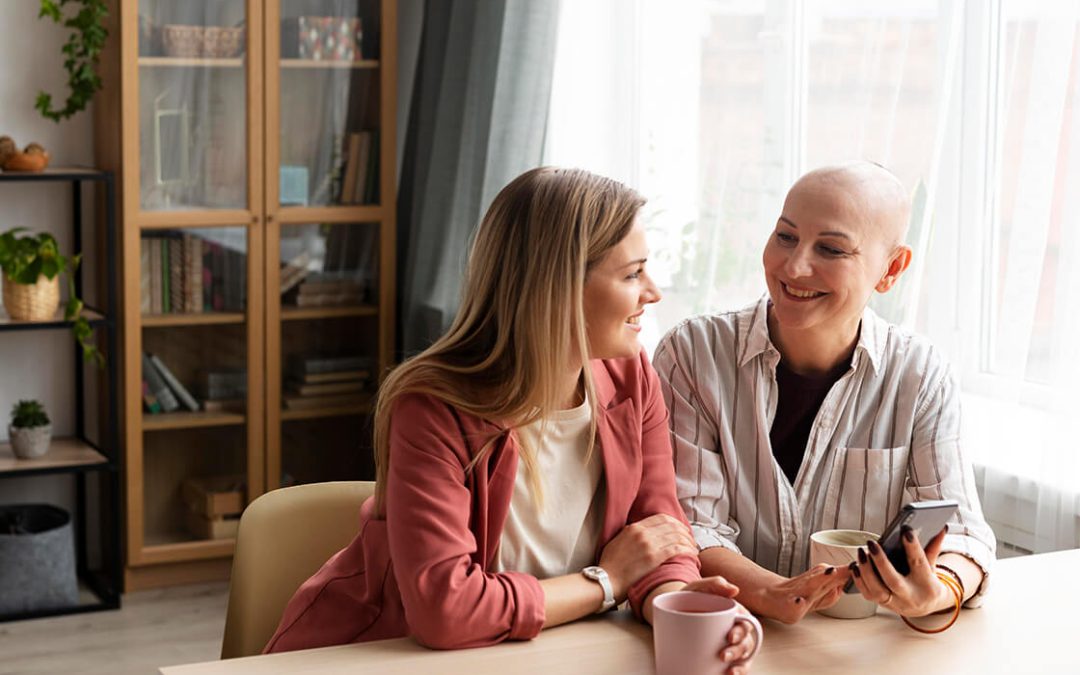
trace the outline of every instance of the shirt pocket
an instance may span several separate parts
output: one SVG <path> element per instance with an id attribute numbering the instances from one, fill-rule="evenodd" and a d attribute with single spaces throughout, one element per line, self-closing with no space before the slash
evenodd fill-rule
<path id="1" fill-rule="evenodd" d="M 868 448 L 840 447 L 836 449 L 829 478 L 821 529 L 839 528 L 864 530 L 880 534 L 886 526 L 890 517 L 897 512 L 904 490 L 909 450 L 908 445 L 891 448 Z"/>

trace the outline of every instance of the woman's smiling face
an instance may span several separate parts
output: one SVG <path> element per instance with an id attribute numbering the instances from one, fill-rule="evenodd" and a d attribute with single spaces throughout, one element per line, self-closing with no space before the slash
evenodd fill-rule
<path id="1" fill-rule="evenodd" d="M 610 250 L 604 258 L 589 272 L 584 285 L 583 306 L 591 358 L 635 358 L 641 347 L 638 338 L 641 328 L 640 321 L 645 305 L 657 302 L 661 299 L 661 293 L 644 269 L 649 252 L 644 227 L 638 219 L 626 237 Z"/>
<path id="2" fill-rule="evenodd" d="M 847 330 L 858 325 L 865 307 L 875 289 L 886 291 L 895 279 L 889 276 L 890 261 L 895 250 L 895 242 L 890 228 L 880 226 L 877 213 L 866 207 L 866 200 L 848 192 L 847 186 L 816 182 L 793 188 L 786 199 L 782 213 L 764 249 L 763 264 L 776 322 L 782 327 L 797 329 Z"/>

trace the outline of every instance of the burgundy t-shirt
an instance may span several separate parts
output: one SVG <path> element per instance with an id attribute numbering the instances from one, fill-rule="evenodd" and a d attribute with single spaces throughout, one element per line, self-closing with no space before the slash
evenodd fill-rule
<path id="1" fill-rule="evenodd" d="M 789 370 L 782 360 L 777 364 L 776 375 L 778 391 L 777 408 L 770 434 L 773 455 L 791 483 L 794 484 L 804 457 L 810 432 L 819 409 L 832 386 L 850 368 L 850 359 L 844 362 L 832 371 L 820 376 L 804 376 Z"/>

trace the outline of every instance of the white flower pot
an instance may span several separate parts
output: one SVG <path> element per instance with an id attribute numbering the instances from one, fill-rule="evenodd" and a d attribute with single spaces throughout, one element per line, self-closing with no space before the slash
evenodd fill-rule
<path id="1" fill-rule="evenodd" d="M 30 459 L 39 457 L 45 454 L 50 447 L 51 433 L 51 425 L 24 428 L 9 426 L 8 431 L 14 453 L 17 457 L 24 459 Z"/>

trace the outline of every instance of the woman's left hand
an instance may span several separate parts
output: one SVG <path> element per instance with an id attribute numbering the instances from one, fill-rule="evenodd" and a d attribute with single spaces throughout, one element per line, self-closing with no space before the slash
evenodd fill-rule
<path id="1" fill-rule="evenodd" d="M 855 585 L 864 597 L 902 616 L 909 617 L 922 617 L 954 606 L 955 599 L 949 588 L 936 576 L 935 564 L 941 550 L 946 532 L 945 528 L 932 538 L 924 551 L 914 532 L 908 527 L 900 538 L 907 556 L 910 570 L 908 576 L 900 575 L 879 545 L 873 541 L 868 541 L 866 548 L 859 550 L 859 561 L 851 564 Z"/>
<path id="2" fill-rule="evenodd" d="M 718 655 L 722 662 L 726 664 L 742 660 L 754 652 L 756 639 L 752 631 L 748 630 L 745 622 L 740 621 L 733 626 L 727 636 L 727 645 L 721 649 Z M 726 597 L 733 598 L 738 592 L 738 588 L 720 576 L 713 576 L 689 583 L 682 590 L 717 594 Z M 726 671 L 734 675 L 748 675 L 753 660 L 748 660 Z M 738 605 L 739 611 L 749 616 L 750 614 L 742 605 Z"/>

